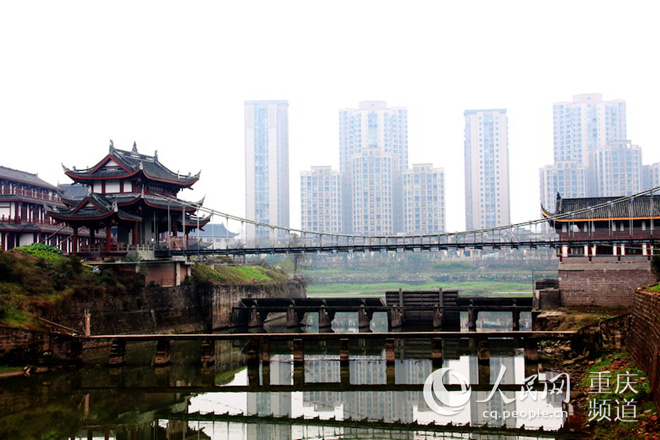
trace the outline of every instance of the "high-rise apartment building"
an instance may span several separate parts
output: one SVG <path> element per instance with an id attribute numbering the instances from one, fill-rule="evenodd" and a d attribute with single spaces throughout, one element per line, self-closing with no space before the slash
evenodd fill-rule
<path id="1" fill-rule="evenodd" d="M 396 222 L 395 215 L 401 216 L 401 194 L 400 173 L 396 168 L 396 161 L 391 153 L 383 152 L 379 147 L 369 147 L 361 150 L 361 152 L 352 156 L 351 189 L 352 201 L 351 205 L 353 233 L 361 235 L 387 235 L 402 231 Z"/>
<path id="2" fill-rule="evenodd" d="M 465 134 L 464 151 L 466 230 L 489 228 L 510 223 L 508 139 L 508 122 L 505 108 L 490 110 L 468 110 L 464 111 L 465 121 Z"/>
<path id="3" fill-rule="evenodd" d="M 343 223 L 343 231 L 347 233 L 378 235 L 400 232 L 403 228 L 402 219 L 402 193 L 401 172 L 407 168 L 408 160 L 407 109 L 399 107 L 388 108 L 385 101 L 361 101 L 358 109 L 342 109 L 339 113 L 340 153 L 340 171 L 342 175 L 343 194 L 342 199 Z"/>
<path id="4" fill-rule="evenodd" d="M 245 101 L 245 155 L 246 177 L 246 217 L 255 221 L 283 227 L 289 227 L 289 164 L 288 141 L 288 102 L 279 100 L 268 101 Z M 274 229 L 247 225 L 246 231 L 248 244 L 278 240 L 286 235 Z"/>
<path id="5" fill-rule="evenodd" d="M 541 200 L 542 206 L 553 212 L 554 210 L 557 195 L 571 194 L 571 197 L 587 197 L 586 189 L 587 167 L 579 164 L 575 161 L 559 161 L 552 165 L 548 165 L 540 169 L 541 191 L 542 198 Z"/>
<path id="6" fill-rule="evenodd" d="M 446 229 L 444 187 L 444 168 L 433 168 L 433 164 L 413 164 L 412 168 L 403 172 L 403 199 L 404 203 L 403 214 L 404 232 L 412 234 L 426 234 L 443 233 Z"/>
<path id="7" fill-rule="evenodd" d="M 660 162 L 649 165 L 643 165 L 642 170 L 642 190 L 646 190 L 655 188 L 660 187 Z"/>
<path id="8" fill-rule="evenodd" d="M 557 193 L 566 198 L 603 196 L 598 183 L 600 180 L 596 160 L 598 150 L 606 147 L 610 141 L 627 140 L 626 123 L 626 105 L 624 100 L 603 101 L 602 94 L 576 94 L 571 102 L 558 102 L 553 105 L 553 122 L 554 164 L 540 169 L 540 183 L 541 203 L 547 209 L 553 212 Z M 581 173 L 583 169 L 587 173 L 584 179 L 577 178 L 577 174 Z M 561 181 L 565 178 L 572 179 L 571 181 Z"/>
<path id="9" fill-rule="evenodd" d="M 332 170 L 330 166 L 313 166 L 310 171 L 301 171 L 301 229 L 314 232 L 340 233 L 342 225 L 341 206 L 341 177 L 339 172 Z"/>
<path id="10" fill-rule="evenodd" d="M 598 180 L 598 195 L 602 197 L 631 195 L 642 191 L 642 152 L 640 147 L 636 145 L 632 145 L 631 141 L 623 140 L 625 141 L 609 141 L 606 146 L 597 150 L 595 163 Z"/>
<path id="11" fill-rule="evenodd" d="M 626 129 L 626 108 L 625 101 L 621 100 L 603 101 L 601 94 L 582 94 L 573 96 L 573 102 L 558 102 L 553 105 L 553 119 L 554 161 L 575 161 L 580 164 L 589 166 L 597 149 L 605 146 L 612 140 L 627 140 Z"/>

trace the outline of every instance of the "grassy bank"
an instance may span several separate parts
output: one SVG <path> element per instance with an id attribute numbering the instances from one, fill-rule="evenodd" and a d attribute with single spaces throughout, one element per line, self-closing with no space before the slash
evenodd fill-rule
<path id="1" fill-rule="evenodd" d="M 368 297 L 383 297 L 386 290 L 397 290 L 401 288 L 412 291 L 446 289 L 458 289 L 460 294 L 481 295 L 494 295 L 504 293 L 510 293 L 528 296 L 532 294 L 532 288 L 530 284 L 526 283 L 469 282 L 457 283 L 433 282 L 420 283 L 422 284 L 392 283 L 377 283 L 361 284 L 345 283 L 323 284 L 314 284 L 308 285 L 307 290 L 308 296 L 328 296 L 356 295 Z"/>

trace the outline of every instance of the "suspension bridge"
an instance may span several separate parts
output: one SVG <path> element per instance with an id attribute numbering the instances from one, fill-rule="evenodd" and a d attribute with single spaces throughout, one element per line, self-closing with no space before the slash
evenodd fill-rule
<path id="1" fill-rule="evenodd" d="M 161 257 L 180 255 L 220 255 L 237 256 L 266 254 L 307 253 L 396 252 L 473 249 L 563 248 L 566 253 L 569 249 L 584 248 L 585 255 L 596 250 L 597 246 L 623 251 L 624 247 L 630 252 L 636 250 L 645 255 L 652 253 L 655 240 L 659 239 L 660 217 L 660 186 L 630 196 L 586 199 L 565 199 L 565 201 L 582 201 L 577 209 L 555 214 L 544 212 L 542 218 L 508 225 L 476 230 L 430 234 L 358 235 L 311 231 L 268 224 L 203 207 L 200 202 L 187 205 L 196 208 L 198 213 L 204 213 L 221 222 L 229 232 L 232 226 L 241 230 L 237 235 L 243 239 L 227 240 L 221 248 L 217 246 L 173 249 L 163 248 L 156 250 L 156 255 Z M 254 228 L 258 237 L 270 237 L 253 243 L 244 241 L 246 227 Z"/>

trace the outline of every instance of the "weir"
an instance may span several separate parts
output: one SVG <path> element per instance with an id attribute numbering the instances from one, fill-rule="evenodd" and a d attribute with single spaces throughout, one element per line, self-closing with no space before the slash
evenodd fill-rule
<path id="1" fill-rule="evenodd" d="M 262 328 L 270 313 L 286 314 L 287 327 L 292 328 L 300 327 L 306 312 L 318 314 L 319 329 L 329 329 L 336 313 L 341 312 L 357 313 L 358 327 L 362 330 L 369 330 L 374 312 L 387 312 L 389 329 L 396 329 L 406 326 L 422 326 L 441 330 L 456 331 L 460 329 L 460 312 L 468 312 L 468 330 L 476 331 L 479 312 L 503 312 L 512 313 L 512 331 L 520 330 L 520 312 L 532 312 L 532 297 L 504 297 L 458 296 L 458 290 L 406 291 L 386 291 L 385 299 L 356 297 L 336 298 L 265 298 L 261 299 L 249 298 L 242 298 L 237 306 L 232 309 L 231 327 Z"/>

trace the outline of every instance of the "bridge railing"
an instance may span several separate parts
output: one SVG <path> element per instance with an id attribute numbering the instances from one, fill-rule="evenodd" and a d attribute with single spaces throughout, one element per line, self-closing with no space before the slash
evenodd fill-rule
<path id="1" fill-rule="evenodd" d="M 654 194 L 660 193 L 660 186 L 631 196 L 609 199 L 605 202 L 570 212 L 553 215 L 544 214 L 544 218 L 518 223 L 477 230 L 428 234 L 397 234 L 374 236 L 317 232 L 273 225 L 220 212 L 201 206 L 201 203 L 189 203 L 189 205 L 224 220 L 228 230 L 229 221 L 240 225 L 240 235 L 244 241 L 232 245 L 228 244 L 222 253 L 229 254 L 233 253 L 284 252 L 304 252 L 308 250 L 319 252 L 362 250 L 396 250 L 413 251 L 419 249 L 475 247 L 489 247 L 496 248 L 525 246 L 529 247 L 566 245 L 565 241 L 578 240 L 605 240 L 613 238 L 608 234 L 604 235 L 600 232 L 584 232 L 576 229 L 576 224 L 566 220 L 587 218 L 607 212 L 633 224 L 633 208 L 643 200 L 651 220 L 650 227 L 653 232 L 653 220 L 656 210 L 660 220 L 660 200 L 654 201 Z M 631 239 L 656 239 L 652 231 L 648 236 L 642 231 L 635 230 L 629 235 Z M 554 231 L 552 225 L 559 220 L 567 226 L 567 232 L 560 237 Z M 249 242 L 245 241 L 248 226 L 261 239 Z M 177 199 L 179 203 L 187 203 Z"/>

